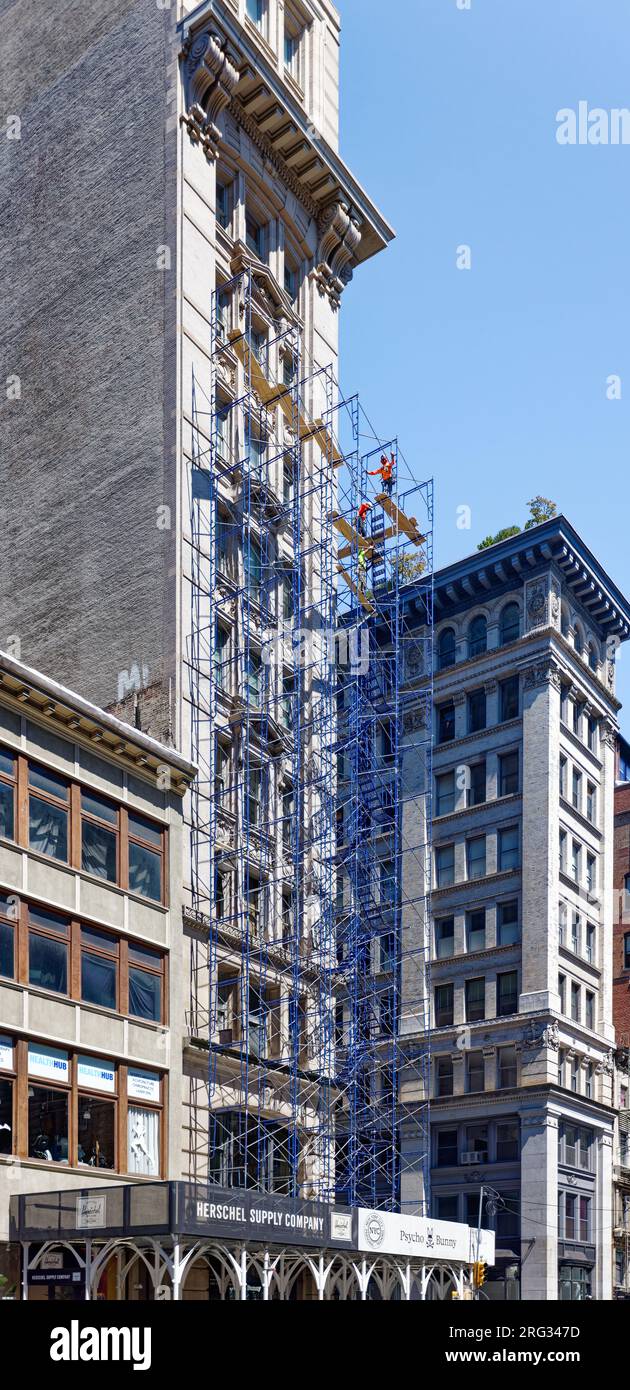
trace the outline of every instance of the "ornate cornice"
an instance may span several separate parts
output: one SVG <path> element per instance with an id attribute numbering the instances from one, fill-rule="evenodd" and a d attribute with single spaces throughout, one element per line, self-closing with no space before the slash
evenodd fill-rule
<path id="1" fill-rule="evenodd" d="M 246 112 L 237 97 L 233 97 L 229 104 L 228 110 L 266 160 L 274 166 L 280 178 L 285 185 L 296 197 L 310 217 L 317 222 L 321 215 L 321 210 L 271 142 L 259 128 L 256 123 Z"/>
<path id="2" fill-rule="evenodd" d="M 210 30 L 187 40 L 182 51 L 186 98 L 186 114 L 180 117 L 181 122 L 185 125 L 193 142 L 200 143 L 209 162 L 218 157 L 221 134 L 218 125 L 219 114 L 229 105 L 239 79 L 240 56 L 217 30 Z"/>
<path id="3" fill-rule="evenodd" d="M 549 685 L 557 690 L 561 690 L 561 670 L 557 663 L 549 658 L 545 658 L 526 669 L 524 676 L 524 687 L 525 691 Z"/>

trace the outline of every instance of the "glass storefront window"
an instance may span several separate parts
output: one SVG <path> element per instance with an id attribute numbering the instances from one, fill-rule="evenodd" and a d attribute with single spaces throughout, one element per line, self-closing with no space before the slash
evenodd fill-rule
<path id="1" fill-rule="evenodd" d="M 78 1094 L 78 1162 L 94 1167 L 110 1169 L 115 1168 L 115 1102 L 88 1095 Z"/>
<path id="2" fill-rule="evenodd" d="M 559 1301 L 581 1301 L 592 1298 L 592 1269 L 586 1267 L 561 1264 L 559 1268 Z"/>
<path id="3" fill-rule="evenodd" d="M 57 1089 L 30 1085 L 28 1096 L 28 1151 L 30 1157 L 53 1162 L 68 1163 L 68 1112 L 69 1098 L 67 1094 Z"/>

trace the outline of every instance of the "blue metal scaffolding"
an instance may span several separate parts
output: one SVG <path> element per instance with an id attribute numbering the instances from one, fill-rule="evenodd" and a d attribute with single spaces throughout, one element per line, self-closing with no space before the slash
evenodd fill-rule
<path id="1" fill-rule="evenodd" d="M 188 653 L 193 754 L 200 770 L 192 804 L 191 843 L 194 905 L 207 934 L 193 945 L 191 1034 L 207 1056 L 207 1074 L 196 1098 L 190 1174 L 215 1182 L 352 1204 L 423 1210 L 428 1182 L 428 931 L 430 854 L 432 583 L 432 484 L 399 489 L 404 466 L 396 442 L 378 443 L 356 399 L 343 400 L 333 373 L 306 361 L 298 322 L 285 313 L 271 330 L 251 267 L 246 267 L 213 295 L 210 386 L 193 383 L 190 484 L 191 625 Z M 383 453 L 397 464 L 391 493 L 370 481 Z M 368 497 L 373 505 L 364 529 L 357 526 L 358 504 Z M 419 670 L 418 648 L 425 677 L 421 687 L 408 673 Z M 411 828 L 405 822 L 406 804 L 415 808 Z M 405 606 L 410 580 L 414 611 Z"/>

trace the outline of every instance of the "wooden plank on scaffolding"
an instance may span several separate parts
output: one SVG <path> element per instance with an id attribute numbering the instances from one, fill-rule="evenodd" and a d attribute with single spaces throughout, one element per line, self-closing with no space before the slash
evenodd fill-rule
<path id="1" fill-rule="evenodd" d="M 398 534 L 397 527 L 392 527 L 367 539 L 361 537 L 362 546 L 368 556 L 371 556 L 374 551 L 386 540 L 391 538 Z M 348 558 L 355 548 L 351 545 L 338 550 L 338 559 Z"/>
<path id="2" fill-rule="evenodd" d="M 338 572 L 342 575 L 352 592 L 367 613 L 371 615 L 375 612 L 374 608 L 360 591 L 350 576 L 340 563 L 337 567 Z"/>
<path id="3" fill-rule="evenodd" d="M 396 506 L 391 497 L 383 493 L 376 496 L 376 501 L 396 524 L 397 529 L 403 531 L 415 545 L 421 546 L 428 538 L 419 531 L 416 517 L 409 518 Z"/>
<path id="4" fill-rule="evenodd" d="M 265 406 L 279 404 L 288 423 L 292 426 L 294 421 L 294 410 L 291 387 L 283 385 L 273 385 L 267 379 L 245 336 L 237 330 L 230 330 L 229 340 L 249 376 L 253 388 Z M 312 422 L 300 411 L 299 416 L 299 436 L 302 443 L 312 440 L 317 444 L 325 458 L 331 460 L 334 468 L 339 467 L 344 463 L 344 458 L 335 445 L 333 437 L 321 419 Z"/>

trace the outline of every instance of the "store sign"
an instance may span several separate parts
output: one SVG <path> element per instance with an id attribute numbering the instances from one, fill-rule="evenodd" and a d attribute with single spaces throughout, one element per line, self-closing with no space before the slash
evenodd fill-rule
<path id="1" fill-rule="evenodd" d="M 76 1229 L 103 1228 L 106 1224 L 106 1194 L 88 1195 L 78 1194 L 76 1201 Z"/>
<path id="2" fill-rule="evenodd" d="M 78 1060 L 78 1085 L 102 1092 L 115 1093 L 115 1064 L 87 1056 L 80 1056 Z"/>
<path id="3" fill-rule="evenodd" d="M 128 1074 L 128 1084 L 127 1089 L 129 1098 L 154 1102 L 160 1102 L 160 1073 L 147 1072 L 136 1069 L 130 1068 Z"/>
<path id="4" fill-rule="evenodd" d="M 482 1230 L 477 1255 L 477 1231 L 464 1224 L 359 1208 L 358 1215 L 358 1249 L 367 1252 L 444 1259 L 467 1263 L 478 1258 L 490 1264 L 494 1264 L 494 1232 Z"/>
<path id="5" fill-rule="evenodd" d="M 58 1251 L 49 1251 L 45 1252 L 41 1259 L 38 1267 L 42 1270 L 61 1270 L 64 1266 L 64 1253 L 62 1249 Z"/>
<path id="6" fill-rule="evenodd" d="M 13 1070 L 13 1041 L 8 1037 L 0 1035 L 0 1069 L 4 1069 Z"/>
<path id="7" fill-rule="evenodd" d="M 49 1080 L 68 1082 L 69 1078 L 69 1065 L 67 1052 L 52 1048 L 34 1044 L 29 1044 L 28 1053 L 28 1067 L 29 1075 Z"/>
<path id="8" fill-rule="evenodd" d="M 336 1212 L 325 1204 L 230 1190 L 206 1189 L 186 1184 L 178 1184 L 180 1196 L 180 1229 L 189 1233 L 251 1239 L 263 1242 L 315 1246 L 353 1246 L 353 1217 L 351 1212 Z"/>

